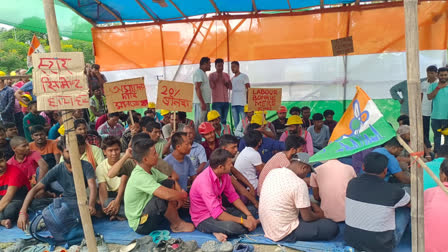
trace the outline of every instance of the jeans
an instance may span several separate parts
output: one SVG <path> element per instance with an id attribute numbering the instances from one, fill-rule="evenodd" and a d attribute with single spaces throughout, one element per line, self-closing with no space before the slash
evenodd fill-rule
<path id="1" fill-rule="evenodd" d="M 440 128 L 448 126 L 448 120 L 432 119 L 431 121 L 431 125 L 434 135 L 434 152 L 437 153 L 440 147 L 441 143 L 441 133 L 437 131 L 440 129 Z M 446 145 L 446 138 L 444 135 L 444 141 Z"/>
<path id="2" fill-rule="evenodd" d="M 334 238 L 339 232 L 339 228 L 336 222 L 329 219 L 321 219 L 311 222 L 306 222 L 300 218 L 299 226 L 287 236 L 280 241 L 287 242 L 305 241 L 326 240 L 330 240 Z"/>
<path id="3" fill-rule="evenodd" d="M 424 141 L 425 145 L 427 148 L 431 148 L 431 143 L 429 139 L 429 135 L 430 125 L 431 117 L 429 116 L 423 116 L 423 129 Z"/>
<path id="4" fill-rule="evenodd" d="M 227 124 L 227 118 L 229 107 L 229 103 L 227 102 L 214 102 L 216 103 L 212 103 L 212 109 L 218 111 L 221 117 L 221 122 L 223 125 Z"/>
<path id="5" fill-rule="evenodd" d="M 194 111 L 195 115 L 194 122 L 196 127 L 200 127 L 198 126 L 203 122 L 207 121 L 207 114 L 210 110 L 210 104 L 208 103 L 206 103 L 206 110 L 204 111 L 202 111 L 200 103 L 194 103 Z"/>
<path id="6" fill-rule="evenodd" d="M 232 106 L 232 109 L 233 123 L 235 127 L 239 124 L 240 120 L 242 120 L 245 116 L 244 110 L 244 106 L 240 105 L 236 105 L 238 106 Z"/>
<path id="7" fill-rule="evenodd" d="M 396 208 L 395 213 L 395 218 L 396 228 L 394 232 L 395 236 L 395 246 L 398 246 L 405 232 L 407 227 L 410 222 L 410 208 L 408 207 L 403 207 L 399 208 Z"/>
<path id="8" fill-rule="evenodd" d="M 243 225 L 230 221 L 220 221 L 211 217 L 210 217 L 198 224 L 197 229 L 204 233 L 222 233 L 229 236 L 236 236 L 250 232 Z M 239 210 L 234 207 L 229 207 L 225 209 L 227 213 L 236 216 L 242 216 L 244 219 L 247 216 Z M 255 217 L 256 210 L 253 206 L 249 206 L 248 209 L 252 214 Z"/>

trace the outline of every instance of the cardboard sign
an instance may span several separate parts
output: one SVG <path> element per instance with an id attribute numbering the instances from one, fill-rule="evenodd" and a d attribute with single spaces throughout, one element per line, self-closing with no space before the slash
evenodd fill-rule
<path id="1" fill-rule="evenodd" d="M 274 110 L 278 110 L 281 105 L 282 92 L 282 88 L 248 88 L 248 109 L 254 111 Z"/>
<path id="2" fill-rule="evenodd" d="M 158 109 L 164 109 L 172 111 L 176 111 L 191 112 L 193 107 L 193 98 L 194 86 L 192 83 L 188 83 L 160 80 L 158 86 L 157 102 L 156 107 Z"/>
<path id="3" fill-rule="evenodd" d="M 115 112 L 125 111 L 137 109 L 142 108 L 146 108 L 148 104 L 145 85 L 143 76 L 138 78 L 130 79 L 113 82 L 108 82 L 104 84 L 104 91 L 105 93 L 107 106 L 110 113 Z"/>
<path id="4" fill-rule="evenodd" d="M 84 70 L 85 66 L 84 60 L 84 56 L 82 52 L 60 52 L 56 53 L 45 53 L 33 54 L 32 60 L 33 64 L 33 92 L 37 98 L 37 102 L 38 110 L 42 111 L 47 110 L 71 110 L 89 107 L 89 98 L 87 80 Z"/>
<path id="5" fill-rule="evenodd" d="M 334 56 L 343 55 L 354 52 L 353 41 L 351 36 L 343 38 L 332 40 L 331 41 L 332 45 L 333 53 Z"/>

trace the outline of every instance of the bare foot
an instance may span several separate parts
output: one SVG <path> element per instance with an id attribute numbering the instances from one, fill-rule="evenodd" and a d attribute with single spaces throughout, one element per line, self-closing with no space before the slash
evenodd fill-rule
<path id="1" fill-rule="evenodd" d="M 188 223 L 184 221 L 181 221 L 176 224 L 177 225 L 172 224 L 170 227 L 173 233 L 174 232 L 193 232 L 195 229 L 194 225 L 192 223 Z"/>
<path id="2" fill-rule="evenodd" d="M 213 234 L 217 239 L 219 242 L 223 242 L 227 241 L 227 235 L 226 235 L 222 233 L 213 233 Z"/>
<path id="3" fill-rule="evenodd" d="M 12 223 L 10 219 L 6 219 L 1 221 L 1 225 L 7 228 L 8 229 L 12 228 Z"/>
<path id="4" fill-rule="evenodd" d="M 113 220 L 122 221 L 126 220 L 126 218 L 118 216 L 111 216 L 110 219 L 110 221 L 115 221 Z"/>

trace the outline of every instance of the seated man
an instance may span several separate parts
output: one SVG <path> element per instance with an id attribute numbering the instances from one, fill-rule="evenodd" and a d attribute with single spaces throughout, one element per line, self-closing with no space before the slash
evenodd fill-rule
<path id="1" fill-rule="evenodd" d="M 194 128 L 188 125 L 187 124 L 184 128 L 183 132 L 185 132 L 186 133 L 190 143 L 191 143 L 191 150 L 188 156 L 193 164 L 193 166 L 197 174 L 201 173 L 204 170 L 208 160 L 203 146 L 194 141 L 196 137 L 196 132 Z"/>
<path id="2" fill-rule="evenodd" d="M 19 214 L 20 207 L 21 207 L 26 194 L 30 188 L 30 185 L 28 180 L 24 174 L 17 167 L 11 166 L 6 163 L 6 159 L 3 152 L 0 152 L 0 225 L 5 227 L 9 229 L 12 227 L 12 222 L 16 220 Z"/>
<path id="3" fill-rule="evenodd" d="M 79 129 L 83 128 L 85 121 L 84 119 L 81 119 L 82 123 L 81 121 L 77 128 L 76 124 L 78 120 L 75 120 L 75 131 L 77 135 L 81 136 L 84 141 L 79 144 L 80 152 L 80 159 L 88 162 L 93 166 L 94 170 L 95 170 L 99 163 L 100 164 L 104 159 L 104 155 L 101 149 L 93 145 L 88 144 L 85 137 L 85 134 L 80 131 Z M 61 161 L 62 163 L 63 159 L 61 156 Z"/>
<path id="4" fill-rule="evenodd" d="M 358 250 L 367 251 L 393 251 L 393 249 L 398 243 L 400 237 L 395 235 L 396 227 L 396 220 L 401 219 L 403 215 L 409 215 L 409 211 L 406 212 L 398 211 L 399 207 L 409 206 L 410 202 L 410 197 L 408 193 L 397 185 L 385 182 L 384 180 L 388 172 L 388 164 L 390 161 L 385 155 L 375 152 L 371 152 L 365 157 L 363 169 L 365 173 L 360 176 L 351 180 L 348 185 L 346 193 L 346 224 L 344 238 L 346 243 Z"/>
<path id="5" fill-rule="evenodd" d="M 287 124 L 286 122 L 287 129 L 282 135 L 280 138 L 280 141 L 285 141 L 287 136 L 291 135 L 295 135 L 300 136 L 305 139 L 306 143 L 306 144 L 303 151 L 307 153 L 311 156 L 315 153 L 314 152 L 313 143 L 311 135 L 303 126 L 303 122 L 302 118 L 297 115 L 293 115 L 288 118 Z"/>
<path id="6" fill-rule="evenodd" d="M 101 146 L 101 137 L 100 137 L 97 132 L 96 135 L 92 134 L 90 129 L 89 131 L 89 127 L 86 121 L 87 120 L 80 118 L 82 119 L 75 119 L 74 121 L 74 125 L 75 131 L 77 135 L 82 135 L 86 140 L 88 145 L 97 147 L 96 150 L 102 150 L 98 148 Z"/>
<path id="7" fill-rule="evenodd" d="M 128 127 L 124 132 L 122 137 L 121 138 L 121 145 L 122 151 L 125 151 L 129 146 L 131 140 L 133 136 L 137 134 L 142 132 L 142 128 L 140 124 L 140 120 L 139 118 L 135 116 L 136 113 L 134 113 L 134 123 L 133 125 L 130 118 L 130 116 L 127 121 Z"/>
<path id="8" fill-rule="evenodd" d="M 174 127 L 176 128 L 176 132 L 181 132 L 183 129 L 185 125 L 182 123 L 180 123 L 179 116 L 173 112 L 171 113 L 170 114 L 170 123 L 166 124 L 162 127 L 162 131 L 163 137 L 164 139 L 169 140 L 173 132 Z"/>
<path id="9" fill-rule="evenodd" d="M 180 186 L 183 190 L 187 191 L 187 187 L 190 179 L 192 180 L 194 175 L 196 175 L 196 171 L 190 159 L 187 155 L 189 154 L 191 149 L 191 145 L 186 133 L 182 132 L 176 132 L 171 136 L 172 147 L 174 151 L 163 159 L 172 166 L 174 170 L 179 176 L 178 182 Z"/>
<path id="10" fill-rule="evenodd" d="M 335 112 L 332 110 L 325 110 L 323 114 L 323 115 L 325 119 L 324 124 L 329 127 L 330 132 L 330 136 L 332 134 L 334 129 L 336 126 L 338 122 L 333 119 Z"/>
<path id="11" fill-rule="evenodd" d="M 246 116 L 242 119 L 241 119 L 236 127 L 235 132 L 234 130 L 234 135 L 240 138 L 242 138 L 244 135 L 245 130 L 246 132 L 246 128 L 251 122 L 252 116 L 254 115 L 254 111 L 249 111 L 247 103 L 244 107 L 244 112 Z"/>
<path id="12" fill-rule="evenodd" d="M 276 139 L 279 139 L 286 129 L 286 123 L 288 118 L 286 117 L 287 113 L 287 109 L 285 106 L 281 106 L 277 111 L 277 114 L 278 118 L 271 123 L 273 124 L 276 131 Z"/>
<path id="13" fill-rule="evenodd" d="M 402 170 L 398 161 L 396 157 L 400 155 L 404 149 L 395 137 L 394 137 L 385 143 L 383 147 L 373 150 L 373 152 L 382 154 L 387 157 L 388 161 L 387 168 L 387 174 L 385 177 L 385 181 L 396 181 L 403 184 L 410 184 L 410 177 L 404 172 Z"/>
<path id="14" fill-rule="evenodd" d="M 130 226 L 135 232 L 146 235 L 155 230 L 160 229 L 160 225 L 165 218 L 169 220 L 172 232 L 190 232 L 194 231 L 194 226 L 190 223 L 183 221 L 179 216 L 177 209 L 184 205 L 188 197 L 187 193 L 181 189 L 178 183 L 170 179 L 154 167 L 157 163 L 158 155 L 154 148 L 155 142 L 151 140 L 142 138 L 138 139 L 132 141 L 132 155 L 138 164 L 133 170 L 127 184 L 124 197 L 125 213 Z"/>
<path id="15" fill-rule="evenodd" d="M 221 242 L 226 241 L 228 236 L 236 236 L 247 233 L 254 230 L 259 222 L 248 209 L 240 199 L 232 185 L 229 174 L 233 165 L 232 162 L 232 155 L 227 150 L 219 149 L 212 153 L 210 160 L 210 166 L 203 171 L 194 181 L 190 193 L 190 199 L 191 203 L 190 210 L 191 217 L 193 222 L 200 232 L 211 233 Z M 229 202 L 235 207 L 228 207 L 224 209 L 222 205 L 222 194 L 224 194 Z"/>
<path id="16" fill-rule="evenodd" d="M 323 115 L 319 113 L 315 113 L 312 117 L 313 121 L 313 125 L 312 125 L 306 130 L 310 133 L 312 140 L 314 153 L 316 153 L 328 145 L 328 142 L 330 138 L 330 131 L 328 126 L 324 125 L 323 119 Z"/>
<path id="17" fill-rule="evenodd" d="M 336 222 L 341 222 L 345 220 L 345 199 L 347 186 L 350 180 L 356 177 L 356 174 L 352 166 L 344 164 L 337 160 L 330 160 L 325 162 L 321 165 L 315 168 L 315 173 L 311 174 L 310 182 L 313 192 L 314 199 L 321 202 L 320 206 L 324 213 L 325 217 Z M 316 121 L 314 120 L 314 125 L 316 125 Z"/>
<path id="18" fill-rule="evenodd" d="M 48 130 L 50 126 L 46 122 L 45 118 L 40 115 L 39 113 L 40 113 L 37 109 L 37 102 L 35 101 L 30 101 L 28 105 L 28 111 L 29 113 L 24 116 L 23 121 L 23 125 L 25 137 L 28 142 L 32 142 L 31 134 L 30 131 L 32 127 L 36 125 L 40 125 L 44 127 Z"/>
<path id="19" fill-rule="evenodd" d="M 28 209 L 31 204 L 36 193 L 48 186 L 53 182 L 58 182 L 62 187 L 64 191 L 62 196 L 68 200 L 76 202 L 76 193 L 72 171 L 71 161 L 70 159 L 69 152 L 65 137 L 61 137 L 61 139 L 58 143 L 58 147 L 62 154 L 64 162 L 61 162 L 48 172 L 43 179 L 32 188 L 27 194 L 19 214 L 19 218 L 17 223 L 19 228 L 23 230 L 26 230 L 29 220 L 27 212 Z M 82 169 L 84 176 L 86 186 L 88 186 L 90 194 L 89 195 L 89 211 L 91 215 L 95 215 L 96 211 L 95 207 L 97 192 L 97 188 L 95 178 L 95 172 L 92 166 L 88 162 L 81 160 Z M 77 137 L 78 145 L 84 141 L 85 141 L 79 134 Z"/>
<path id="20" fill-rule="evenodd" d="M 445 144 L 440 146 L 439 150 L 436 154 L 436 158 L 432 161 L 431 162 L 427 162 L 426 164 L 436 176 L 440 174 L 440 169 L 442 164 L 448 157 L 448 144 Z M 436 182 L 432 178 L 426 171 L 427 170 L 423 170 L 423 182 L 424 190 L 438 186 Z"/>
<path id="21" fill-rule="evenodd" d="M 251 124 L 256 124 L 260 125 L 259 129 L 257 130 L 260 131 L 262 133 L 263 137 L 272 138 L 272 139 L 276 139 L 276 135 L 274 126 L 270 122 L 266 120 L 266 113 L 263 111 L 255 111 L 254 114 L 251 119 Z"/>
<path id="22" fill-rule="evenodd" d="M 249 130 L 244 137 L 244 139 L 246 146 L 241 152 L 238 156 L 235 162 L 235 168 L 243 174 L 251 184 L 255 190 L 258 186 L 258 175 L 263 170 L 264 164 L 261 159 L 261 155 L 258 153 L 258 149 L 261 145 L 262 141 L 262 134 L 258 131 L 253 130 Z"/>
<path id="23" fill-rule="evenodd" d="M 303 148 L 306 144 L 305 140 L 301 137 L 295 135 L 287 136 L 285 143 L 287 150 L 279 152 L 272 157 L 265 165 L 259 176 L 257 191 L 257 195 L 259 196 L 261 192 L 263 183 L 266 177 L 271 170 L 278 168 L 287 167 L 290 165 L 290 161 L 295 154 L 302 152 Z"/>
<path id="24" fill-rule="evenodd" d="M 53 140 L 55 140 L 60 137 L 60 133 L 58 131 L 61 126 L 62 124 L 63 126 L 63 120 L 62 116 L 60 112 L 55 112 L 53 115 L 56 122 L 50 129 L 48 133 L 48 139 Z"/>
<path id="25" fill-rule="evenodd" d="M 439 186 L 429 189 L 424 192 L 424 219 L 425 245 L 425 251 L 430 252 L 445 251 L 448 246 L 448 241 L 442 230 L 444 230 L 448 224 L 446 216 L 448 209 L 447 195 Z M 448 188 L 448 162 L 446 159 L 441 165 L 439 174 L 441 182 Z"/>
<path id="26" fill-rule="evenodd" d="M 16 125 L 14 123 L 10 122 L 4 122 L 4 125 L 3 125 L 5 129 L 6 137 L 9 141 L 10 140 L 14 137 L 19 135 L 18 129 Z"/>
<path id="27" fill-rule="evenodd" d="M 95 171 L 99 189 L 99 200 L 102 210 L 106 215 L 110 216 L 110 220 L 118 219 L 122 221 L 125 217 L 123 201 L 124 192 L 125 190 L 128 177 L 123 176 L 121 177 L 115 177 L 109 178 L 108 173 L 112 166 L 120 160 L 121 144 L 119 139 L 110 135 L 104 139 L 102 143 L 103 147 L 103 151 L 106 157 L 106 159 L 100 163 Z"/>
<path id="28" fill-rule="evenodd" d="M 6 133 L 5 128 L 1 127 L 0 128 L 0 152 L 2 152 L 4 156 L 5 159 L 8 160 L 14 156 L 14 152 L 11 147 L 10 144 L 10 140 L 6 137 Z"/>
<path id="29" fill-rule="evenodd" d="M 107 121 L 100 126 L 97 130 L 102 139 L 103 139 L 108 136 L 113 136 L 121 138 L 122 135 L 125 129 L 124 128 L 119 122 L 120 118 L 119 119 L 120 113 L 109 113 L 108 116 Z"/>
<path id="30" fill-rule="evenodd" d="M 221 122 L 221 116 L 218 111 L 214 110 L 212 110 L 207 113 L 207 121 L 210 122 L 215 129 L 215 131 L 217 138 L 219 138 L 223 135 L 226 134 L 230 134 L 232 133 L 229 125 L 223 124 Z"/>
<path id="31" fill-rule="evenodd" d="M 161 127 L 160 123 L 154 121 L 150 121 L 145 127 L 146 131 L 146 133 L 150 136 L 151 140 L 155 142 L 155 148 L 157 153 L 160 158 L 162 158 L 170 152 L 171 139 L 168 140 L 168 141 L 161 137 Z"/>
<path id="32" fill-rule="evenodd" d="M 58 164 L 61 156 L 61 154 L 57 146 L 57 142 L 53 140 L 47 140 L 46 133 L 44 127 L 40 126 L 41 125 L 36 125 L 31 128 L 31 135 L 34 141 L 29 144 L 30 150 L 38 152 L 47 163 L 50 170 L 52 168 L 57 164 Z"/>
<path id="33" fill-rule="evenodd" d="M 325 219 L 323 212 L 318 205 L 310 202 L 308 187 L 306 183 L 303 179 L 313 170 L 309 163 L 309 156 L 305 153 L 298 153 L 292 158 L 289 166 L 272 170 L 265 178 L 260 196 L 260 203 L 259 212 L 260 218 L 266 237 L 274 241 L 292 242 L 299 241 L 328 240 L 334 238 L 338 233 L 338 227 L 336 223 L 328 219 Z"/>
<path id="34" fill-rule="evenodd" d="M 261 146 L 257 149 L 260 154 L 263 162 L 265 163 L 273 157 L 277 152 L 284 151 L 285 149 L 285 145 L 284 141 L 281 141 L 273 139 L 269 137 L 263 137 L 262 143 Z M 250 123 L 246 128 L 246 132 L 253 130 L 260 131 L 262 134 L 261 130 L 261 126 L 260 125 L 255 123 Z M 246 146 L 244 139 L 243 137 L 240 141 L 239 148 L 240 153 Z"/>
<path id="35" fill-rule="evenodd" d="M 14 166 L 20 169 L 23 174 L 27 177 L 31 184 L 32 187 L 43 178 L 48 171 L 48 165 L 38 152 L 30 151 L 29 145 L 25 138 L 17 136 L 12 139 L 10 143 L 13 150 L 15 154 L 12 158 L 7 161 L 8 165 Z M 36 171 L 39 166 L 39 173 L 36 177 Z"/>
<path id="36" fill-rule="evenodd" d="M 198 128 L 199 134 L 206 140 L 200 144 L 204 147 L 208 161 L 210 159 L 211 153 L 219 147 L 219 139 L 216 137 L 215 130 L 211 123 L 207 122 L 202 122 Z"/>

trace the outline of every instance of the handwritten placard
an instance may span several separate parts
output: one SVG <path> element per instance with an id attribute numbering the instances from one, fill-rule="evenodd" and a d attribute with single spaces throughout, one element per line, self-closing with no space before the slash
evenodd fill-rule
<path id="1" fill-rule="evenodd" d="M 110 113 L 137 109 L 142 108 L 146 108 L 148 104 L 145 85 L 143 76 L 138 78 L 129 79 L 118 81 L 112 82 L 108 82 L 104 84 L 104 89 L 108 110 Z"/>
<path id="2" fill-rule="evenodd" d="M 332 47 L 334 56 L 343 55 L 354 52 L 353 41 L 351 36 L 343 38 L 332 40 L 331 41 Z"/>
<path id="3" fill-rule="evenodd" d="M 82 52 L 59 52 L 57 53 L 45 53 L 33 54 L 33 92 L 37 98 L 37 102 L 38 110 L 67 110 L 85 108 L 89 108 L 89 100 L 87 80 L 84 70 L 85 65 L 84 60 L 84 56 Z"/>
<path id="4" fill-rule="evenodd" d="M 158 86 L 157 102 L 156 107 L 158 109 L 164 109 L 172 111 L 192 112 L 192 102 L 193 98 L 194 86 L 192 83 L 188 83 L 160 80 Z"/>
<path id="5" fill-rule="evenodd" d="M 281 88 L 248 88 L 248 109 L 253 111 L 276 110 L 281 106 L 282 90 Z"/>

